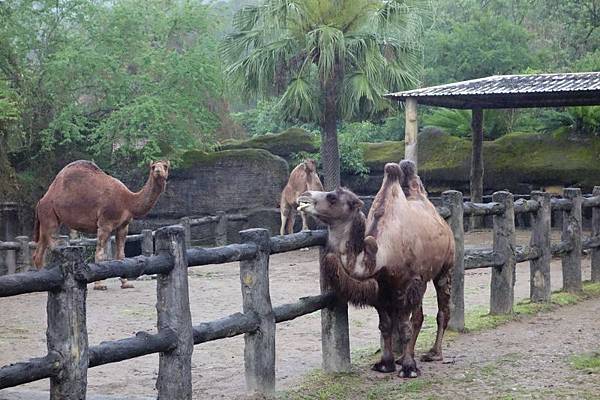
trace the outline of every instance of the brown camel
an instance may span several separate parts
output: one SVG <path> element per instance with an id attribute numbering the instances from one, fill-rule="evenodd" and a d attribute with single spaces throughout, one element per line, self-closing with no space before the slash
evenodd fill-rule
<path id="1" fill-rule="evenodd" d="M 70 163 L 60 171 L 36 207 L 36 218 L 34 230 L 34 240 L 38 244 L 33 256 L 34 264 L 38 269 L 43 266 L 45 249 L 52 244 L 52 236 L 58 229 L 61 224 L 80 232 L 97 234 L 97 243 L 95 257 L 96 262 L 107 260 L 106 244 L 112 232 L 115 231 L 116 259 L 124 259 L 124 246 L 129 224 L 132 219 L 145 216 L 152 208 L 165 188 L 170 165 L 169 161 L 158 161 L 151 164 L 149 177 L 143 188 L 137 193 L 132 192 L 121 182 L 102 171 L 94 162 L 81 160 Z M 106 290 L 106 286 L 100 282 L 95 282 L 94 290 Z M 121 288 L 129 288 L 134 287 L 122 277 Z"/>
<path id="2" fill-rule="evenodd" d="M 400 377 L 416 377 L 419 373 L 414 357 L 414 347 L 423 321 L 422 300 L 428 281 L 433 280 L 438 298 L 437 333 L 435 343 L 429 352 L 422 357 L 423 361 L 442 361 L 442 340 L 450 315 L 449 305 L 451 284 L 451 273 L 454 263 L 454 244 L 452 232 L 430 202 L 412 163 L 404 161 L 400 165 L 392 163 L 386 165 L 383 183 L 373 203 L 366 220 L 361 210 L 362 201 L 349 190 L 340 189 L 330 192 L 309 191 L 298 198 L 299 208 L 323 221 L 329 228 L 328 242 L 322 262 L 323 273 L 329 286 L 354 305 L 375 307 L 379 315 L 379 326 L 383 339 L 383 350 L 381 360 L 372 367 L 378 372 L 392 372 L 396 370 L 392 345 L 392 334 L 397 331 L 404 351 L 396 363 L 401 365 Z"/>
<path id="3" fill-rule="evenodd" d="M 297 206 L 296 199 L 303 193 L 310 190 L 322 191 L 323 187 L 316 170 L 316 162 L 311 159 L 307 159 L 294 168 L 291 173 L 287 184 L 282 192 L 280 202 L 281 224 L 280 234 L 283 235 L 293 233 Z M 308 223 L 306 214 L 300 210 L 302 221 L 302 230 L 308 230 Z"/>

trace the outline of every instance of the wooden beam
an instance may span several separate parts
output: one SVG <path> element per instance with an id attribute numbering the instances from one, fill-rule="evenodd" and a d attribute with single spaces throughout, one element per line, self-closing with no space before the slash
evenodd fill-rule
<path id="1" fill-rule="evenodd" d="M 417 139 L 418 128 L 417 113 L 417 100 L 414 98 L 407 98 L 405 105 L 405 159 L 413 161 L 417 165 L 418 158 L 417 153 L 418 146 Z"/>

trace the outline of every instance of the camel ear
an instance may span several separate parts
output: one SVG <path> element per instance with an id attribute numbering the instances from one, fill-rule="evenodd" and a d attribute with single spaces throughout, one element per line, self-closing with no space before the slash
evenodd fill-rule
<path id="1" fill-rule="evenodd" d="M 361 200 L 357 198 L 352 200 L 350 205 L 352 209 L 362 209 L 363 205 L 364 207 L 364 202 Z"/>

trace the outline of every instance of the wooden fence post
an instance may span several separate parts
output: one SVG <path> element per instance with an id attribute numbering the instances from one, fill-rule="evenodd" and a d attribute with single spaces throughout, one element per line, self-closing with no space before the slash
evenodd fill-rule
<path id="1" fill-rule="evenodd" d="M 563 211 L 563 222 L 561 240 L 569 243 L 573 246 L 571 250 L 562 256 L 563 290 L 570 292 L 578 292 L 582 290 L 581 256 L 582 252 L 582 200 L 581 189 L 577 188 L 565 188 L 563 191 L 563 198 L 571 200 L 572 206 L 570 210 Z"/>
<path id="2" fill-rule="evenodd" d="M 265 394 L 275 392 L 275 339 L 276 323 L 271 302 L 269 288 L 269 271 L 270 237 L 268 230 L 264 229 L 248 229 L 240 232 L 241 243 L 255 244 L 258 249 L 255 259 L 240 261 L 240 278 L 243 302 L 243 314 L 255 313 L 259 319 L 259 330 L 244 335 L 245 343 L 244 355 L 246 384 L 248 391 Z"/>
<path id="3" fill-rule="evenodd" d="M 177 346 L 171 351 L 160 353 L 159 358 L 159 372 L 156 385 L 159 399 L 173 399 L 192 400 L 191 360 L 193 349 L 193 334 L 189 300 L 188 283 L 188 267 L 184 234 L 184 229 L 180 226 L 175 225 L 158 229 L 156 233 L 156 254 L 168 253 L 173 259 L 173 267 L 169 273 L 158 275 L 157 284 L 157 306 L 158 328 L 159 332 L 169 328 L 177 333 Z"/>
<path id="4" fill-rule="evenodd" d="M 350 371 L 351 366 L 348 317 L 348 302 L 337 299 L 333 304 L 328 307 L 321 310 L 322 359 L 323 370 L 327 372 L 346 372 Z M 321 293 L 331 290 L 325 283 L 323 274 L 321 271 L 320 280 Z M 323 259 L 325 249 L 321 246 L 320 251 L 320 260 Z M 319 270 L 323 271 L 322 266 Z"/>
<path id="5" fill-rule="evenodd" d="M 31 263 L 31 254 L 29 244 L 29 238 L 26 236 L 19 236 L 14 239 L 19 243 L 20 247 L 17 255 L 16 268 L 16 272 L 25 272 L 30 269 Z"/>
<path id="6" fill-rule="evenodd" d="M 502 214 L 493 216 L 493 252 L 504 259 L 504 265 L 492 268 L 490 302 L 490 314 L 506 314 L 512 312 L 514 297 L 515 272 L 516 260 L 515 249 L 516 245 L 514 215 L 514 203 L 512 194 L 505 191 L 499 191 L 492 194 L 492 201 L 504 205 L 504 211 Z"/>
<path id="7" fill-rule="evenodd" d="M 591 250 L 591 280 L 594 282 L 600 282 L 600 247 L 596 247 Z M 592 210 L 592 236 L 600 236 L 600 207 L 594 207 Z M 597 196 L 600 197 L 600 186 L 595 186 L 593 192 L 593 196 Z"/>
<path id="8" fill-rule="evenodd" d="M 154 245 L 152 231 L 153 230 L 145 229 L 141 231 L 142 236 L 141 249 L 141 254 L 144 256 L 151 256 L 154 252 Z"/>
<path id="9" fill-rule="evenodd" d="M 191 222 L 190 217 L 182 217 L 180 221 L 180 223 L 184 230 L 184 235 L 186 248 L 190 248 L 191 246 Z"/>
<path id="10" fill-rule="evenodd" d="M 228 218 L 226 212 L 220 211 L 216 213 L 218 218 L 217 223 L 215 230 L 215 246 L 225 246 L 227 243 L 227 238 Z"/>
<path id="11" fill-rule="evenodd" d="M 462 192 L 451 190 L 442 193 L 442 205 L 448 208 L 451 214 L 447 221 L 453 233 L 455 246 L 455 264 L 452 274 L 451 297 L 451 313 L 448 327 L 454 331 L 464 331 L 464 235 L 463 212 L 463 197 Z"/>
<path id="12" fill-rule="evenodd" d="M 530 260 L 530 298 L 532 302 L 549 302 L 551 299 L 551 276 L 550 271 L 551 255 L 551 197 L 549 193 L 534 190 L 531 194 L 531 199 L 538 202 L 539 206 L 538 210 L 532 213 L 531 223 L 532 233 L 530 243 L 531 248 L 536 247 L 540 258 Z"/>
<path id="13" fill-rule="evenodd" d="M 84 264 L 84 247 L 78 246 L 76 247 L 57 247 L 51 253 L 49 265 L 52 266 L 58 264 L 64 279 L 62 287 L 58 290 L 48 292 L 47 309 L 47 342 L 48 352 L 55 352 L 61 355 L 61 369 L 58 375 L 50 379 L 50 400 L 80 400 L 86 398 L 87 378 L 87 372 L 89 360 L 88 345 L 88 338 L 86 324 L 86 304 L 87 286 L 85 282 L 76 281 L 76 273 Z"/>

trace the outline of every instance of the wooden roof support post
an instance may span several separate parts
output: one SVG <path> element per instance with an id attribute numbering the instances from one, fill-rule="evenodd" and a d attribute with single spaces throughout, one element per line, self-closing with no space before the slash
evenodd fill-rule
<path id="1" fill-rule="evenodd" d="M 473 108 L 472 113 L 471 127 L 472 135 L 472 152 L 470 178 L 470 190 L 471 202 L 478 203 L 482 203 L 483 191 L 483 177 L 484 173 L 483 150 L 483 110 L 480 108 Z M 483 217 L 478 217 L 472 216 L 470 225 L 470 229 L 482 227 Z"/>
<path id="2" fill-rule="evenodd" d="M 412 97 L 406 99 L 405 104 L 405 159 L 413 161 L 417 166 L 417 151 L 418 147 L 417 138 L 418 127 L 417 114 L 417 99 Z"/>

